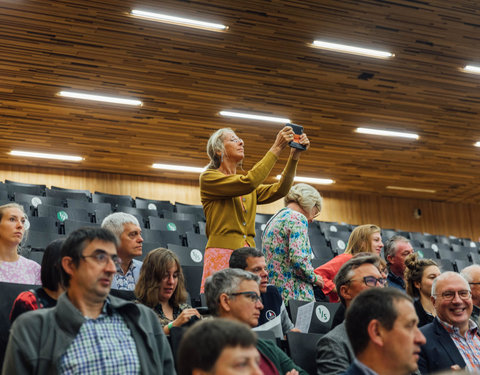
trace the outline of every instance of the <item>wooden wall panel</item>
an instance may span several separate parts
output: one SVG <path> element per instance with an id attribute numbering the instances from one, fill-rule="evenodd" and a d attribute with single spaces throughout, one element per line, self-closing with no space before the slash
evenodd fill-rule
<path id="1" fill-rule="evenodd" d="M 454 235 L 460 237 L 468 237 L 476 240 L 480 239 L 480 206 L 472 204 L 460 204 L 440 202 L 427 200 L 387 197 L 376 195 L 324 192 L 319 188 L 324 198 L 324 206 L 319 220 L 360 224 L 373 223 L 385 228 L 393 228 L 410 231 L 426 232 L 434 234 Z M 53 185 L 67 188 L 82 189 L 105 192 L 115 194 L 125 194 L 147 198 L 194 204 L 200 204 L 200 198 L 198 182 L 176 178 L 150 177 L 86 171 L 76 171 L 48 168 L 24 167 L 0 165 L 0 175 L 5 179 L 28 183 L 44 184 L 49 187 Z M 274 213 L 283 207 L 283 199 L 270 204 L 259 206 L 258 213 Z M 420 219 L 415 219 L 412 212 L 417 208 L 421 209 L 422 215 Z"/>

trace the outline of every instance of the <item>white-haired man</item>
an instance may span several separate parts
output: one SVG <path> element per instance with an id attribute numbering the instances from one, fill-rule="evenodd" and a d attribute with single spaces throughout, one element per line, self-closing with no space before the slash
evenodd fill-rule
<path id="1" fill-rule="evenodd" d="M 101 227 L 110 230 L 117 238 L 119 242 L 118 252 L 118 256 L 121 260 L 121 264 L 113 278 L 111 289 L 128 290 L 133 291 L 138 280 L 142 263 L 134 258 L 142 255 L 142 247 L 143 239 L 141 235 L 142 232 L 137 218 L 130 214 L 121 212 L 116 212 L 106 217 L 103 221 Z"/>

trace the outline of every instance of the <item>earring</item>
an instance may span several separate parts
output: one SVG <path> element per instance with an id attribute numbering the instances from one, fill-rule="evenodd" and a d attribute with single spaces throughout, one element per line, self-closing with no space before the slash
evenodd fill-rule
<path id="1" fill-rule="evenodd" d="M 220 164 L 221 163 L 223 162 L 223 157 L 224 159 L 223 151 L 221 154 Z"/>

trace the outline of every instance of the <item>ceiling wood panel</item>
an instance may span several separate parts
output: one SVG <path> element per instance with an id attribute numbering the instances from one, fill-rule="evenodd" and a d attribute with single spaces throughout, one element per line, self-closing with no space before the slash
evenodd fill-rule
<path id="1" fill-rule="evenodd" d="M 447 1 L 370 0 L 346 1 L 229 0 L 167 1 L 139 0 L 68 1 L 38 0 L 0 2 L 0 164 L 58 167 L 92 171 L 156 176 L 167 175 L 150 167 L 155 162 L 200 166 L 207 165 L 205 147 L 209 134 L 219 127 L 230 126 L 246 141 L 246 168 L 251 167 L 268 148 L 280 125 L 219 117 L 218 112 L 224 109 L 259 112 L 288 118 L 304 126 L 313 145 L 302 159 L 298 172 L 302 176 L 333 178 L 337 183 L 320 190 L 362 193 L 453 202 L 480 203 L 480 149 L 472 145 L 479 140 L 480 76 L 463 73 L 461 67 L 480 62 L 480 2 L 471 0 Z M 128 13 L 135 7 L 203 19 L 228 25 L 227 32 L 214 32 L 158 23 L 132 17 Z M 396 56 L 387 61 L 323 51 L 309 46 L 315 38 L 392 51 Z M 136 98 L 143 101 L 143 107 L 130 107 L 62 98 L 56 94 L 65 89 Z M 19 159 L 6 154 L 12 149 L 77 154 L 86 157 L 82 163 L 74 164 Z M 354 133 L 358 125 L 416 132 L 421 136 L 418 141 L 374 137 Z M 436 194 L 387 190 L 389 185 L 438 190 Z M 357 78 L 361 73 L 374 74 L 367 80 Z M 285 154 L 272 175 L 281 171 Z M 181 177 L 197 179 L 195 174 Z"/>

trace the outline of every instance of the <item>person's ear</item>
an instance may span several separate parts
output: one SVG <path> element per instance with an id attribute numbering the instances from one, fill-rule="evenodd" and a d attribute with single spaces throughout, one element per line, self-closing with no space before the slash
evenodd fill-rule
<path id="1" fill-rule="evenodd" d="M 72 276 L 73 273 L 76 268 L 75 266 L 72 258 L 68 256 L 66 256 L 61 259 L 61 265 L 63 269 L 68 275 Z"/>
<path id="2" fill-rule="evenodd" d="M 199 369 L 193 369 L 192 371 L 192 375 L 208 375 L 209 373 L 203 370 Z"/>
<path id="3" fill-rule="evenodd" d="M 221 308 L 222 309 L 226 312 L 230 312 L 231 308 L 230 304 L 230 300 L 229 296 L 225 293 L 222 293 L 219 298 L 219 304 Z"/>
<path id="4" fill-rule="evenodd" d="M 345 300 L 349 300 L 349 301 L 353 299 L 349 292 L 349 284 L 345 284 L 341 286 L 339 291 L 338 292 Z"/>
<path id="5" fill-rule="evenodd" d="M 384 336 L 386 332 L 385 328 L 384 328 L 378 320 L 374 319 L 369 322 L 369 323 L 367 327 L 367 331 L 371 342 L 378 346 L 383 346 L 384 344 Z"/>
<path id="6" fill-rule="evenodd" d="M 417 281 L 415 281 L 414 284 L 415 288 L 420 289 L 421 287 L 421 283 Z"/>

